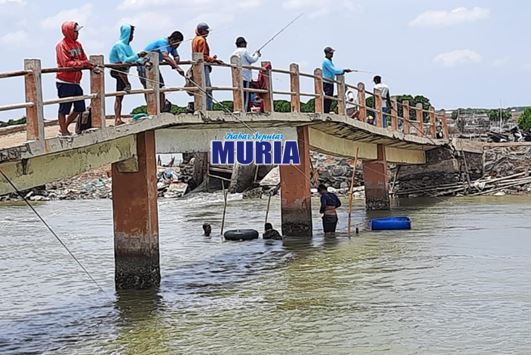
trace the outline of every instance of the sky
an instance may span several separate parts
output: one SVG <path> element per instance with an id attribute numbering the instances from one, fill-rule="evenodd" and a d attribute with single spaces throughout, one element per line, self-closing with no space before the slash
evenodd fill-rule
<path id="1" fill-rule="evenodd" d="M 62 37 L 60 26 L 63 21 L 73 20 L 84 26 L 79 38 L 87 54 L 103 54 L 107 58 L 112 44 L 118 39 L 120 25 L 126 23 L 136 26 L 133 48 L 138 51 L 153 40 L 167 36 L 174 30 L 179 30 L 190 40 L 198 22 L 207 22 L 213 30 L 209 38 L 211 53 L 228 62 L 237 36 L 245 36 L 251 49 L 256 49 L 299 14 L 304 15 L 264 49 L 262 59 L 271 61 L 275 68 L 288 69 L 290 63 L 298 63 L 302 72 L 312 73 L 322 62 L 324 47 L 331 46 L 336 49 L 334 60 L 336 66 L 378 73 L 390 87 L 392 95 L 407 94 L 427 96 L 436 108 L 520 106 L 531 105 L 527 79 L 531 74 L 531 46 L 527 45 L 529 28 L 527 24 L 531 8 L 531 1 L 457 0 L 430 1 L 426 0 L 268 0 L 106 0 L 82 1 L 0 0 L 0 49 L 3 56 L 0 66 L 0 72 L 22 70 L 24 58 L 41 58 L 43 67 L 55 67 L 55 45 Z M 24 102 L 22 78 L 0 79 L 0 105 Z M 57 97 L 53 74 L 43 76 L 43 95 L 45 100 Z M 372 90 L 372 73 L 352 73 L 347 75 L 347 83 L 354 84 L 362 80 Z M 216 69 L 212 75 L 213 85 L 229 85 L 230 73 L 227 69 Z M 183 86 L 183 80 L 165 67 L 163 72 L 167 86 Z M 273 82 L 274 89 L 287 91 L 289 84 L 288 76 L 276 75 Z M 124 99 L 125 112 L 143 102 L 143 96 L 137 96 Z M 173 93 L 168 98 L 175 104 L 184 105 L 190 99 L 185 93 Z M 186 41 L 178 48 L 182 59 L 189 60 L 191 56 L 190 42 Z M 0 120 L 23 117 L 24 111 L 0 112 Z M 301 79 L 302 91 L 313 91 L 313 83 L 308 79 Z M 48 106 L 45 112 L 45 118 L 55 118 L 57 106 Z M 115 81 L 107 74 L 106 89 L 112 91 Z M 81 83 L 87 93 L 89 87 L 88 72 Z M 133 87 L 140 87 L 137 77 L 130 76 Z M 106 102 L 108 113 L 112 112 L 112 98 Z M 216 93 L 216 99 L 228 99 L 227 94 Z"/>

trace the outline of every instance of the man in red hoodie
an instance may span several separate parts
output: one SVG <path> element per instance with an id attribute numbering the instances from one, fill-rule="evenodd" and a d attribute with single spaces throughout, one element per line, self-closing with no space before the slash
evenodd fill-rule
<path id="1" fill-rule="evenodd" d="M 62 31 L 64 38 L 56 46 L 56 50 L 57 66 L 60 68 L 91 69 L 99 71 L 93 64 L 89 62 L 81 44 L 77 40 L 81 27 L 75 21 L 67 21 L 62 24 Z M 84 95 L 80 83 L 83 74 L 81 70 L 75 71 L 67 71 L 57 72 L 56 79 L 56 84 L 59 98 Z M 60 103 L 58 117 L 60 129 L 60 135 L 65 136 L 72 135 L 68 130 L 68 126 L 79 116 L 86 110 L 84 99 L 74 102 L 64 103 Z M 74 107 L 71 113 L 72 103 Z"/>

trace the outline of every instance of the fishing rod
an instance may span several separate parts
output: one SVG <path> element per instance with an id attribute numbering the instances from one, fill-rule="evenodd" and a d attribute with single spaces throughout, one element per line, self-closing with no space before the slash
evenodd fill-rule
<path id="1" fill-rule="evenodd" d="M 83 265 L 66 245 L 49 225 L 38 212 L 29 202 L 19 189 L 13 183 L 4 172 L 0 168 L 0 173 L 3 177 L 13 189 L 23 200 L 27 205 L 35 214 L 51 233 L 59 242 L 75 261 L 89 278 L 96 286 L 101 292 L 106 293 L 103 289 Z"/>
<path id="2" fill-rule="evenodd" d="M 302 13 L 296 17 L 285 26 L 267 41 L 255 52 L 259 52 L 264 48 L 270 43 L 279 35 L 296 21 L 305 14 L 303 13 Z"/>

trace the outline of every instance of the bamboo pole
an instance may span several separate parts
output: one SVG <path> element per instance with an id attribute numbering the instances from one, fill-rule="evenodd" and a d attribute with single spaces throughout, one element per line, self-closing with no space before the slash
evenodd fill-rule
<path id="1" fill-rule="evenodd" d="M 226 212 L 227 204 L 227 199 L 228 189 L 226 190 L 224 186 L 224 182 L 222 180 L 222 186 L 224 198 L 224 206 L 222 219 L 221 230 L 221 235 L 223 238 L 223 233 L 225 221 Z"/>
<path id="2" fill-rule="evenodd" d="M 269 193 L 268 202 L 266 212 L 265 220 L 264 225 L 268 222 L 268 217 L 270 208 L 270 204 L 272 195 L 272 189 Z"/>
<path id="3" fill-rule="evenodd" d="M 349 203 L 348 224 L 348 233 L 350 237 L 351 231 L 351 219 L 352 211 L 353 195 L 352 197 L 353 192 L 353 188 L 355 180 L 355 176 L 358 158 L 359 151 L 359 147 L 357 147 L 356 152 L 351 181 L 350 189 L 349 194 Z"/>

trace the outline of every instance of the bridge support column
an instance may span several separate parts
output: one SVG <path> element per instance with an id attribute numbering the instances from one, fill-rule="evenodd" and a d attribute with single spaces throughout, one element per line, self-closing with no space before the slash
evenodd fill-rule
<path id="1" fill-rule="evenodd" d="M 303 237 L 310 238 L 312 234 L 311 190 L 310 179 L 310 156 L 309 135 L 308 126 L 297 128 L 299 154 L 300 156 L 300 165 L 296 166 L 284 165 L 280 166 L 281 206 L 282 234 L 286 236 Z"/>
<path id="2" fill-rule="evenodd" d="M 144 289 L 158 286 L 160 282 L 157 197 L 156 176 L 156 162 L 155 131 L 148 131 L 137 134 L 137 146 L 138 164 L 113 163 L 112 168 L 112 185 L 114 229 L 115 263 L 115 284 L 117 289 Z"/>
<path id="3" fill-rule="evenodd" d="M 387 165 L 385 153 L 385 146 L 378 143 L 377 150 L 377 160 L 369 161 L 363 161 L 363 175 L 365 187 L 366 209 L 369 210 L 386 210 L 390 209 L 389 189 L 387 171 Z"/>

